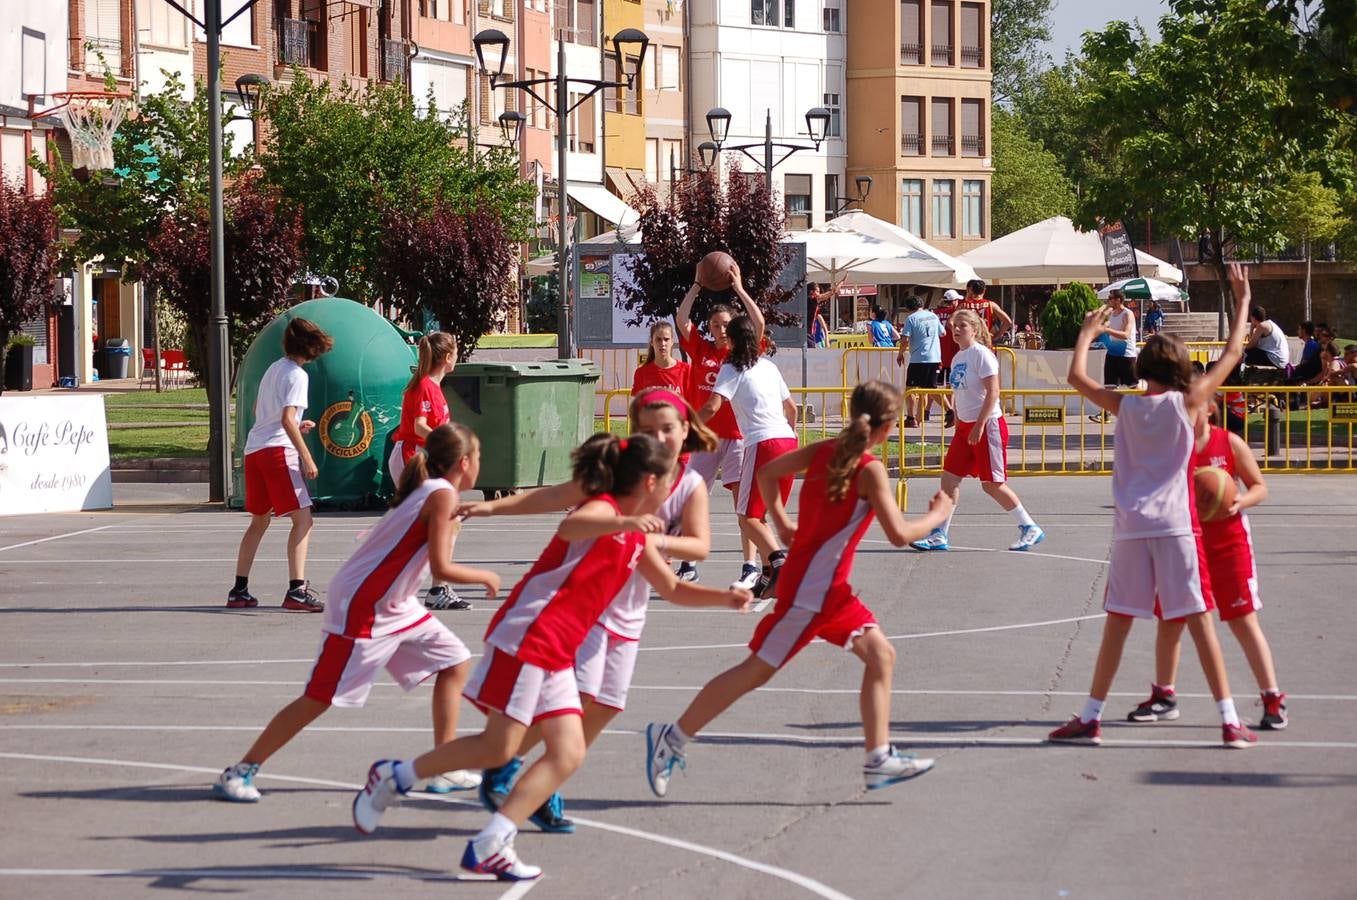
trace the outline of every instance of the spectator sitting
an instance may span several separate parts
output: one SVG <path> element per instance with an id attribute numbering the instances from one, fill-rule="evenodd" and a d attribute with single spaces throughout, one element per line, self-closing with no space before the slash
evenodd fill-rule
<path id="1" fill-rule="evenodd" d="M 1348 345 L 1341 355 L 1336 344 L 1327 341 L 1320 347 L 1321 371 L 1306 384 L 1316 386 L 1344 386 L 1357 384 L 1357 345 Z M 1311 406 L 1317 408 L 1327 406 L 1331 396 L 1330 392 L 1316 393 L 1311 395 Z"/>
<path id="2" fill-rule="evenodd" d="M 1249 318 L 1250 328 L 1246 341 L 1243 363 L 1249 366 L 1268 367 L 1285 370 L 1289 363 L 1289 349 L 1286 337 L 1280 326 L 1272 320 L 1268 319 L 1265 308 L 1259 305 L 1252 307 Z"/>
<path id="3" fill-rule="evenodd" d="M 1232 387 L 1238 387 L 1243 383 L 1239 369 L 1235 368 L 1225 379 L 1222 386 L 1224 401 L 1221 405 L 1224 410 L 1224 426 L 1226 430 L 1244 438 L 1248 409 L 1248 402 L 1244 393 L 1228 389 Z M 1217 361 L 1213 360 L 1205 366 L 1205 371 L 1209 371 L 1217 365 Z"/>
<path id="4" fill-rule="evenodd" d="M 1300 324 L 1298 331 L 1299 337 L 1303 344 L 1300 360 L 1293 369 L 1289 384 L 1318 384 L 1315 379 L 1323 377 L 1326 373 L 1321 364 L 1321 342 L 1316 337 L 1316 327 L 1313 321 L 1305 321 Z"/>
<path id="5" fill-rule="evenodd" d="M 887 318 L 887 314 L 884 308 L 878 307 L 874 310 L 873 320 L 868 323 L 872 346 L 891 348 L 898 346 L 900 335 L 896 328 Z"/>
<path id="6" fill-rule="evenodd" d="M 1157 301 L 1151 299 L 1148 311 L 1145 313 L 1143 321 L 1143 332 L 1145 336 L 1161 333 L 1164 321 L 1164 315 Z"/>

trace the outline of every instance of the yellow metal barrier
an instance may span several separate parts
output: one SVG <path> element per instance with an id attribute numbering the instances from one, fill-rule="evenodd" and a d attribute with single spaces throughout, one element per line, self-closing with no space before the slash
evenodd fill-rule
<path id="1" fill-rule="evenodd" d="M 613 431 L 613 411 L 614 401 L 618 398 L 623 398 L 620 418 L 624 424 L 624 431 L 628 416 L 631 394 L 630 387 L 596 392 L 596 396 L 601 398 L 602 404 L 603 431 L 609 432 Z"/>
<path id="2" fill-rule="evenodd" d="M 873 379 L 893 384 L 898 390 L 905 391 L 906 366 L 897 364 L 896 360 L 900 352 L 899 348 L 858 347 L 845 349 L 841 362 L 841 383 L 847 387 Z M 1014 348 L 1003 346 L 993 348 L 1000 362 L 1000 388 L 1012 388 L 1016 385 L 1017 357 Z M 1010 415 L 1015 411 L 1012 406 L 1006 404 L 1005 409 Z"/>
<path id="3" fill-rule="evenodd" d="M 616 389 L 630 389 L 635 369 L 644 362 L 645 348 L 612 347 L 608 348 L 580 348 L 579 356 L 590 360 L 599 368 L 600 376 L 596 392 L 600 394 Z"/>
<path id="4" fill-rule="evenodd" d="M 1203 366 L 1216 359 L 1221 355 L 1225 346 L 1225 341 L 1185 341 L 1184 343 L 1193 361 L 1200 362 Z M 1143 348 L 1144 344 L 1143 340 L 1137 343 L 1137 348 Z"/>

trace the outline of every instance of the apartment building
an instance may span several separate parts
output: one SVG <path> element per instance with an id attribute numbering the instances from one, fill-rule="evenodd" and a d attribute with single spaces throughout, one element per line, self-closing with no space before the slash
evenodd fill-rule
<path id="1" fill-rule="evenodd" d="M 958 254 L 990 240 L 991 166 L 990 127 L 991 77 L 988 0 L 858 0 L 847 34 L 847 100 L 853 116 L 848 125 L 848 178 L 871 175 L 874 186 L 865 207 L 872 215 L 897 223 L 945 252 Z"/>
<path id="2" fill-rule="evenodd" d="M 709 139 L 705 116 L 712 107 L 724 107 L 732 113 L 727 145 L 764 141 L 766 119 L 771 117 L 773 141 L 806 141 L 806 111 L 824 105 L 831 113 L 826 140 L 818 152 L 799 151 L 775 170 L 772 184 L 786 206 L 789 230 L 804 229 L 824 222 L 836 208 L 834 198 L 843 194 L 849 159 L 845 75 L 848 40 L 845 0 L 689 0 L 689 73 L 687 81 L 690 148 Z M 743 172 L 761 172 L 757 164 L 738 153 L 728 156 Z M 863 16 L 864 30 L 882 27 Z M 862 0 L 886 6 L 889 0 Z"/>
<path id="3" fill-rule="evenodd" d="M 644 23 L 641 27 L 651 39 L 643 72 L 645 137 L 643 175 L 648 182 L 658 186 L 663 194 L 667 194 L 672 176 L 681 177 L 681 170 L 693 167 L 697 162 L 691 155 L 693 144 L 688 143 L 687 97 L 686 84 L 689 66 L 686 21 L 687 6 L 668 0 L 642 0 Z"/>

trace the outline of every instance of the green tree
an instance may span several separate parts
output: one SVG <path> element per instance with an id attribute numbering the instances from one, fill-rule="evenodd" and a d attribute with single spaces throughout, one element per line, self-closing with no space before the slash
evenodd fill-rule
<path id="1" fill-rule="evenodd" d="M 0 366 L 11 334 L 42 313 L 55 298 L 54 279 L 57 270 L 56 219 L 49 196 L 32 197 L 15 187 L 6 179 L 0 179 Z"/>
<path id="2" fill-rule="evenodd" d="M 1050 25 L 1053 0 L 993 0 L 991 12 L 991 42 L 992 96 L 996 103 L 1014 101 L 1050 64 L 1050 57 L 1042 48 L 1043 43 L 1051 39 Z"/>
<path id="3" fill-rule="evenodd" d="M 1055 156 L 1026 133 L 1019 116 L 997 106 L 993 111 L 992 124 L 993 165 L 991 220 L 993 238 L 997 238 L 1053 216 L 1072 216 L 1075 204 L 1074 190 Z"/>
<path id="4" fill-rule="evenodd" d="M 1046 348 L 1054 350 L 1072 348 L 1087 314 L 1101 304 L 1091 286 L 1076 280 L 1064 288 L 1054 292 L 1041 311 L 1039 321 Z"/>
<path id="5" fill-rule="evenodd" d="M 1348 113 L 1357 114 L 1357 0 L 1267 0 L 1274 15 L 1294 30 L 1299 37 L 1299 52 L 1285 59 L 1272 61 L 1296 65 L 1303 81 L 1312 87 L 1311 95 L 1316 101 Z"/>
<path id="6" fill-rule="evenodd" d="M 1293 175 L 1279 191 L 1278 215 L 1283 232 L 1292 240 L 1301 242 L 1306 257 L 1306 272 L 1304 318 L 1311 319 L 1312 298 L 1311 293 L 1313 246 L 1316 241 L 1326 243 L 1335 239 L 1347 223 L 1338 192 L 1323 184 L 1320 175 L 1314 172 L 1302 172 Z"/>
<path id="7" fill-rule="evenodd" d="M 433 114 L 423 116 L 401 84 L 333 88 L 327 80 L 317 83 L 300 74 L 288 85 L 265 92 L 262 105 L 270 136 L 258 160 L 269 182 L 278 187 L 286 204 L 303 211 L 303 249 L 312 272 L 338 278 L 343 295 L 366 301 L 376 296 L 373 275 L 380 265 L 384 207 L 398 203 L 413 211 L 429 209 L 437 197 L 461 215 L 483 207 L 498 216 L 510 241 L 524 240 L 531 222 L 534 186 L 519 178 L 516 158 L 507 147 L 472 155 L 465 146 L 464 112 L 445 119 Z"/>

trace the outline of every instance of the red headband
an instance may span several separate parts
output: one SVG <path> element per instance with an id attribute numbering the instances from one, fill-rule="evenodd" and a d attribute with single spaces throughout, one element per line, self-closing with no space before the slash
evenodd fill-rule
<path id="1" fill-rule="evenodd" d="M 689 404 L 680 395 L 662 387 L 654 387 L 643 390 L 636 398 L 637 407 L 657 402 L 671 405 L 681 412 L 686 414 L 691 411 Z"/>

